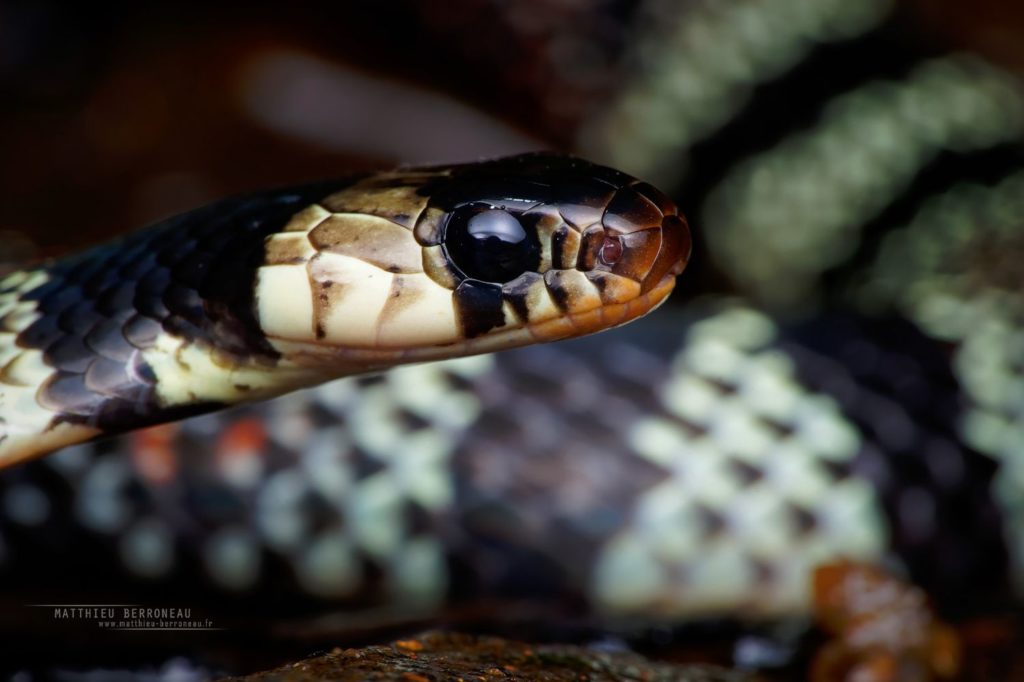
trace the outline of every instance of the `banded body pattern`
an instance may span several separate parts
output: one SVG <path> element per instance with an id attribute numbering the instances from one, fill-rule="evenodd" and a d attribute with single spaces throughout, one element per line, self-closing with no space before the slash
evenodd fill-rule
<path id="1" fill-rule="evenodd" d="M 12 274 L 0 283 L 4 334 L 0 339 L 3 367 L 0 377 L 0 452 L 24 457 L 99 434 L 182 416 L 228 398 L 232 391 L 241 392 L 240 381 L 222 382 L 229 373 L 252 374 L 277 364 L 280 356 L 265 340 L 253 313 L 253 281 L 256 268 L 262 262 L 264 236 L 280 229 L 294 210 L 324 190 L 310 189 L 220 203 L 165 222 L 120 241 L 41 269 Z M 219 370 L 205 383 L 191 381 L 203 367 Z M 177 384 L 168 378 L 184 372 Z"/>
<path id="2" fill-rule="evenodd" d="M 379 378 L 329 384 L 267 403 L 125 436 L 105 447 L 80 445 L 25 467 L 0 488 L 5 509 L 21 508 L 0 530 L 12 551 L 7 568 L 16 573 L 48 549 L 32 544 L 45 526 L 48 544 L 80 546 L 97 581 L 117 575 L 192 591 L 205 583 L 187 580 L 200 566 L 222 595 L 234 593 L 310 596 L 351 607 L 387 605 L 395 615 L 429 613 L 443 603 L 542 595 L 553 604 L 577 598 L 602 616 L 676 619 L 730 615 L 799 616 L 808 608 L 807 580 L 815 565 L 840 557 L 898 561 L 935 594 L 956 605 L 968 583 L 978 596 L 1007 594 L 1006 542 L 995 510 L 992 461 L 957 443 L 947 411 L 955 389 L 941 371 L 941 352 L 921 336 L 847 319 L 783 330 L 750 308 L 730 304 L 711 307 L 674 324 L 650 319 L 611 344 L 585 340 L 439 364 L 399 368 Z M 886 376 L 859 361 L 866 347 L 893 367 L 913 356 L 926 370 Z M 56 476 L 75 497 L 71 515 L 46 495 Z M 924 447 L 943 467 L 925 467 L 917 453 Z M 932 510 L 926 518 L 912 511 L 914 501 Z"/>
<path id="3" fill-rule="evenodd" d="M 932 54 L 892 39 L 889 2 L 670 2 L 646 1 L 625 63 L 626 87 L 611 95 L 580 135 L 582 147 L 633 171 L 656 174 L 703 213 L 711 286 L 816 317 L 785 327 L 746 305 L 679 311 L 629 339 L 521 351 L 438 366 L 400 368 L 384 378 L 330 385 L 232 415 L 206 416 L 137 434 L 107 446 L 81 445 L 3 477 L 7 569 L 21 577 L 58 551 L 37 544 L 74 540 L 90 550 L 92 574 L 192 590 L 210 578 L 216 594 L 294 593 L 346 606 L 397 604 L 432 609 L 445 600 L 529 595 L 565 599 L 605 615 L 675 619 L 722 614 L 804 614 L 810 567 L 839 556 L 899 564 L 952 610 L 1007 602 L 1009 580 L 1024 584 L 1020 439 L 1020 283 L 1015 277 L 1021 222 L 1019 167 L 1024 98 L 1014 77 L 971 56 Z M 614 306 L 633 295 L 650 296 L 673 208 L 647 186 L 610 171 L 576 184 L 569 202 L 550 183 L 552 164 L 524 158 L 518 168 L 430 169 L 384 175 L 317 199 L 274 234 L 255 297 L 276 351 L 317 364 L 333 336 L 350 345 L 333 358 L 370 365 L 404 332 L 428 342 L 457 331 L 459 350 L 489 348 L 488 334 L 510 331 L 535 341 L 623 320 Z M 517 280 L 481 282 L 454 260 L 445 238 L 451 216 L 481 210 L 513 211 L 535 237 L 534 270 Z M 644 258 L 601 262 L 609 234 Z M 415 303 L 447 300 L 433 283 L 455 295 L 438 317 L 420 316 Z M 392 243 L 386 253 L 361 238 L 370 229 Z M 375 284 L 362 291 L 344 276 L 358 270 Z M 861 314 L 823 314 L 835 305 L 856 307 Z M 48 492 L 55 488 L 74 498 L 72 509 Z M 296 306 L 274 294 L 300 291 Z M 366 312 L 357 322 L 343 319 L 346 309 Z"/>

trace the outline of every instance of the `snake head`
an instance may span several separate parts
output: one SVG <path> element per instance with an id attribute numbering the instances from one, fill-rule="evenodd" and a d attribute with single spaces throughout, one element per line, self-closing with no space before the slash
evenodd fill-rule
<path id="1" fill-rule="evenodd" d="M 638 318 L 664 301 L 691 252 L 687 225 L 670 200 L 651 186 L 616 171 L 573 158 L 548 154 L 531 154 L 473 164 L 397 170 L 342 183 L 325 183 L 227 199 L 167 220 L 112 243 L 0 279 L 0 466 L 67 444 L 282 393 L 337 376 L 382 370 L 399 364 L 461 356 L 592 333 Z"/>
<path id="2" fill-rule="evenodd" d="M 664 301 L 690 256 L 691 242 L 686 222 L 668 197 L 650 185 L 618 171 L 575 158 L 548 153 L 532 153 L 473 164 L 407 169 L 371 176 L 329 196 L 294 217 L 285 231 L 268 239 L 269 262 L 260 271 L 259 320 L 268 336 L 287 352 L 290 341 L 303 344 L 293 350 L 322 362 L 339 362 L 338 354 L 374 368 L 405 362 L 451 357 L 583 335 L 619 325 L 648 313 Z M 279 292 L 296 288 L 305 303 L 286 302 Z"/>

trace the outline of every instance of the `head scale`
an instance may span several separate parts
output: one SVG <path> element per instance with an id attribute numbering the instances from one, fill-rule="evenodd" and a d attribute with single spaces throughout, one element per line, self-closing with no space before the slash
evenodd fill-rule
<path id="1" fill-rule="evenodd" d="M 259 270 L 259 323 L 273 344 L 302 364 L 381 366 L 455 356 L 577 336 L 616 326 L 651 311 L 666 298 L 690 253 L 688 227 L 672 202 L 658 190 L 625 174 L 575 158 L 539 152 L 475 164 L 402 170 L 371 176 L 329 196 L 294 216 L 282 233 L 268 237 L 266 265 Z"/>
<path id="2" fill-rule="evenodd" d="M 379 370 L 403 363 L 454 357 L 596 332 L 647 313 L 667 297 L 691 250 L 686 224 L 670 200 L 650 186 L 621 173 L 576 159 L 548 154 L 530 154 L 477 164 L 404 170 L 374 175 L 344 185 L 320 184 L 228 199 L 169 219 L 116 242 L 0 279 L 0 327 L 8 333 L 0 348 L 0 465 L 76 442 L 250 400 L 265 398 L 342 375 Z"/>

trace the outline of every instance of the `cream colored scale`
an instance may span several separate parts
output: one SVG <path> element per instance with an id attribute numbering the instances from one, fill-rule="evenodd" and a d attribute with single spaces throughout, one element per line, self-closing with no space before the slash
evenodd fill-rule
<path id="1" fill-rule="evenodd" d="M 294 213 L 280 231 L 265 237 L 263 262 L 253 277 L 253 316 L 266 342 L 276 353 L 237 354 L 196 339 L 180 337 L 163 328 L 126 370 L 143 365 L 153 376 L 135 378 L 154 387 L 147 414 L 174 418 L 174 407 L 231 404 L 263 399 L 333 378 L 387 369 L 397 365 L 464 356 L 588 334 L 622 324 L 655 309 L 670 292 L 689 252 L 684 221 L 668 222 L 674 237 L 666 251 L 635 250 L 636 264 L 624 274 L 572 267 L 553 269 L 553 262 L 576 264 L 583 256 L 580 245 L 587 235 L 603 234 L 604 210 L 576 211 L 570 224 L 557 207 L 526 202 L 535 222 L 542 255 L 539 267 L 508 283 L 501 317 L 483 333 L 467 335 L 464 330 L 477 312 L 455 295 L 462 277 L 438 239 L 448 214 L 430 203 L 424 184 L 437 182 L 452 170 L 436 169 L 372 175 Z M 101 430 L 53 422 L 58 415 L 38 400 L 56 370 L 48 366 L 41 351 L 17 348 L 14 337 L 40 317 L 35 302 L 20 300 L 28 291 L 47 280 L 45 272 L 31 272 L 7 278 L 9 293 L 0 299 L 0 420 L 0 466 L 100 435 Z M 649 271 L 671 259 L 663 279 L 645 291 L 639 284 Z M 655 217 L 645 216 L 644 230 L 661 229 L 661 208 Z M 638 227 L 620 217 L 621 229 Z M 141 422 L 115 425 L 118 429 L 140 426 Z M 571 160 L 568 166 L 575 171 L 581 162 Z"/>
<path id="2" fill-rule="evenodd" d="M 55 414 L 41 406 L 36 399 L 37 390 L 54 374 L 54 369 L 46 364 L 41 350 L 20 348 L 16 343 L 17 335 L 41 317 L 35 301 L 19 300 L 23 294 L 45 283 L 49 279 L 43 271 L 16 272 L 0 281 L 0 289 L 13 288 L 8 294 L 0 294 L 0 416 L 0 466 L 5 466 L 40 453 L 65 445 L 94 437 L 100 433 L 97 429 L 64 423 L 47 429 Z"/>
<path id="3" fill-rule="evenodd" d="M 268 339 L 360 349 L 394 349 L 444 343 L 460 336 L 451 290 L 435 282 L 424 270 L 424 249 L 415 240 L 410 227 L 378 215 L 351 212 L 357 208 L 374 209 L 374 205 L 366 206 L 368 193 L 372 202 L 374 193 L 361 190 L 354 192 L 342 191 L 297 214 L 281 233 L 270 236 L 267 245 L 267 262 L 257 273 L 257 318 Z M 398 190 L 388 189 L 375 206 L 409 206 L 411 222 L 422 208 L 413 190 L 406 189 L 397 197 Z M 324 205 L 350 210 L 330 212 Z M 287 351 L 292 345 L 284 344 L 281 349 Z"/>
<path id="4" fill-rule="evenodd" d="M 362 188 L 338 193 L 295 214 L 282 231 L 267 238 L 265 261 L 256 273 L 256 315 L 262 331 L 283 357 L 271 370 L 265 364 L 226 362 L 210 349 L 169 333 L 159 334 L 154 345 L 140 354 L 155 376 L 156 397 L 164 406 L 204 402 L 234 403 L 266 398 L 304 385 L 383 366 L 453 354 L 453 339 L 461 339 L 452 291 L 426 272 L 423 263 L 439 268 L 439 247 L 421 247 L 410 229 L 423 206 L 413 187 L 372 192 Z M 20 301 L 21 295 L 47 281 L 44 271 L 11 275 L 6 283 L 17 288 L 0 300 L 0 415 L 0 466 L 101 434 L 100 430 L 67 424 L 50 426 L 56 414 L 37 403 L 36 393 L 55 370 L 46 364 L 41 351 L 16 347 L 15 336 L 39 318 L 34 301 Z M 391 211 L 407 207 L 404 224 L 378 215 L 355 213 L 353 209 Z M 508 336 L 479 344 L 476 353 L 507 344 Z M 320 361 L 325 354 L 331 356 L 330 370 Z M 518 329 L 524 343 L 531 339 L 526 331 Z M 515 320 L 512 310 L 506 310 L 506 320 Z"/>

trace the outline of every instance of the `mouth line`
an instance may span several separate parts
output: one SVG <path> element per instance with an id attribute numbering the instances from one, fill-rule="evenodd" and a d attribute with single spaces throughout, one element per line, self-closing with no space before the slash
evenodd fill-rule
<path id="1" fill-rule="evenodd" d="M 492 352 L 539 342 L 549 342 L 589 335 L 624 325 L 648 313 L 665 301 L 676 286 L 676 275 L 666 274 L 655 287 L 626 301 L 596 306 L 592 308 L 566 313 L 541 322 L 520 325 L 488 335 L 447 344 L 416 346 L 406 348 L 334 347 L 324 344 L 295 344 L 321 353 L 346 355 L 352 358 L 375 359 L 391 366 L 445 358 L 459 355 Z"/>
<path id="2" fill-rule="evenodd" d="M 674 288 L 676 277 L 669 273 L 662 277 L 657 286 L 628 300 L 607 305 L 600 305 L 588 310 L 570 313 L 547 320 L 506 329 L 492 334 L 446 344 L 418 346 L 404 348 L 332 347 L 326 344 L 292 342 L 291 359 L 303 365 L 303 355 L 311 358 L 329 356 L 333 358 L 342 374 L 376 371 L 399 365 L 442 360 L 505 350 L 528 345 L 581 337 L 617 327 L 650 313 L 665 301 Z M 344 371 L 362 365 L 366 368 L 353 372 Z"/>
<path id="3" fill-rule="evenodd" d="M 628 300 L 617 303 L 597 306 L 587 310 L 569 313 L 563 316 L 523 326 L 534 341 L 547 342 L 587 335 L 617 327 L 643 316 L 660 306 L 675 287 L 676 275 L 665 274 L 656 286 Z"/>

